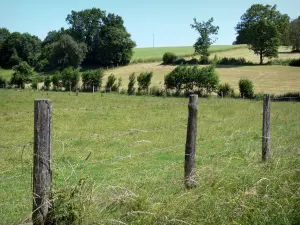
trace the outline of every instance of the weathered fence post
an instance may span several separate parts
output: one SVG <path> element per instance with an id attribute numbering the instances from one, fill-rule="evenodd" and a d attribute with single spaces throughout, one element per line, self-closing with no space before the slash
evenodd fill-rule
<path id="1" fill-rule="evenodd" d="M 52 131 L 52 104 L 50 100 L 44 99 L 36 99 L 34 102 L 34 141 L 33 164 L 33 206 L 32 221 L 34 225 L 39 225 L 50 224 L 48 216 L 52 208 L 52 195 L 51 191 L 52 187 L 52 178 L 51 157 L 52 151 L 51 147 Z"/>
<path id="2" fill-rule="evenodd" d="M 196 186 L 195 175 L 196 175 L 195 166 L 195 160 L 196 144 L 197 128 L 197 124 L 198 102 L 198 95 L 191 95 L 189 99 L 189 103 L 188 108 L 189 109 L 188 116 L 188 124 L 187 131 L 186 144 L 185 155 L 184 176 L 185 186 L 188 188 L 192 188 Z"/>
<path id="3" fill-rule="evenodd" d="M 269 94 L 265 94 L 264 96 L 263 107 L 263 121 L 262 140 L 262 159 L 264 162 L 268 158 L 270 150 L 270 96 Z"/>
<path id="4" fill-rule="evenodd" d="M 94 93 L 94 85 L 93 87 L 93 95 Z"/>

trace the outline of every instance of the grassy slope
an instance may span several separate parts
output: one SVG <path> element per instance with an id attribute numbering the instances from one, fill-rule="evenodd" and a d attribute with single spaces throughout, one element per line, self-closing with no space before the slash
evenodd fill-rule
<path id="1" fill-rule="evenodd" d="M 91 202 L 92 206 L 85 209 L 88 215 L 85 224 L 96 222 L 100 224 L 122 223 L 131 224 L 295 224 L 299 221 L 300 180 L 299 167 L 300 160 L 299 149 L 300 140 L 298 123 L 300 119 L 300 105 L 293 103 L 272 103 L 271 130 L 272 143 L 271 158 L 266 164 L 261 164 L 261 118 L 262 102 L 204 99 L 200 99 L 199 106 L 197 148 L 197 174 L 198 188 L 191 190 L 185 190 L 182 184 L 184 150 L 187 116 L 187 99 L 143 97 L 106 94 L 102 97 L 98 94 L 81 94 L 77 96 L 66 93 L 49 92 L 47 96 L 53 103 L 53 140 L 65 138 L 88 138 L 81 140 L 72 140 L 60 142 L 53 142 L 53 169 L 55 184 L 55 189 L 74 184 L 77 179 L 89 176 L 95 184 Z M 32 166 L 32 146 L 27 146 L 23 153 L 22 148 L 0 150 L 0 204 L 1 224 L 17 224 L 27 222 L 30 215 L 32 200 L 30 175 Z M 24 143 L 33 139 L 33 113 L 18 115 L 0 116 L 0 146 L 6 146 Z M 33 111 L 33 99 L 44 97 L 40 92 L 0 91 L 0 113 L 16 111 Z M 170 104 L 172 103 L 186 103 L 182 105 L 79 111 L 65 111 L 60 109 L 69 107 L 74 108 L 109 106 L 124 106 L 144 104 Z M 24 177 L 6 180 L 2 179 L 23 173 Z M 134 128 L 136 132 L 126 133 Z M 86 157 L 92 152 L 86 163 Z"/>
<path id="2" fill-rule="evenodd" d="M 167 47 L 147 48 L 138 48 L 134 49 L 134 54 L 132 60 L 133 61 L 139 60 L 156 59 L 160 62 L 165 52 L 172 52 L 181 57 L 193 55 L 194 54 L 194 50 L 192 46 L 184 46 L 182 47 Z M 211 53 L 228 51 L 234 49 L 238 49 L 242 48 L 243 49 L 247 47 L 244 45 L 214 45 L 210 47 L 209 52 Z"/>

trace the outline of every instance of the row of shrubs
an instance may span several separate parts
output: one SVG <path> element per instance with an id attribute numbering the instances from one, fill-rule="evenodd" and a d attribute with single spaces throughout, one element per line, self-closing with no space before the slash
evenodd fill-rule
<path id="1" fill-rule="evenodd" d="M 214 59 L 212 60 L 204 61 L 193 58 L 189 60 L 183 59 L 185 58 L 180 58 L 173 53 L 169 52 L 166 52 L 163 56 L 163 64 L 166 65 L 182 65 L 180 64 L 187 65 L 201 65 L 199 64 L 205 65 L 215 63 L 213 64 L 220 65 L 253 65 L 253 63 L 249 61 L 248 61 L 244 58 L 233 58 L 227 57 L 219 58 L 215 55 Z"/>
<path id="2" fill-rule="evenodd" d="M 287 66 L 300 67 L 300 58 L 298 59 L 276 59 L 272 60 L 267 63 L 269 65 L 282 65 Z"/>

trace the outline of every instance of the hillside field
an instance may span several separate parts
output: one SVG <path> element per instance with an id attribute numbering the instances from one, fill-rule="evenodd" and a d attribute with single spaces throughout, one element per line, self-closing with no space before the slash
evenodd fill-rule
<path id="1" fill-rule="evenodd" d="M 61 213 L 73 213 L 83 220 L 83 224 L 295 224 L 299 223 L 300 179 L 299 166 L 300 160 L 299 103 L 287 102 L 271 102 L 271 159 L 265 163 L 261 163 L 261 150 L 262 102 L 224 99 L 199 99 L 198 129 L 196 161 L 198 186 L 194 189 L 186 190 L 183 184 L 183 168 L 186 133 L 188 99 L 122 95 L 81 93 L 77 96 L 62 92 L 50 92 L 46 93 L 29 91 L 0 90 L 0 206 L 1 224 L 25 224 L 30 222 L 32 205 L 31 179 L 33 146 L 25 143 L 33 141 L 33 107 L 34 99 L 41 98 L 51 99 L 53 104 L 53 160 L 52 160 L 56 208 Z M 80 191 L 72 199 L 69 194 L 76 186 Z M 82 178 L 86 184 L 81 186 L 76 185 Z M 73 211 L 65 209 L 72 206 Z M 59 200 L 64 203 L 58 205 Z"/>
<path id="2" fill-rule="evenodd" d="M 252 66 L 220 66 L 217 69 L 217 73 L 219 74 L 221 83 L 229 83 L 238 93 L 238 81 L 242 78 L 247 78 L 252 80 L 254 84 L 255 93 L 263 93 L 280 94 L 288 92 L 299 92 L 300 82 L 300 67 L 295 67 L 272 65 L 254 65 Z M 139 63 L 113 69 L 106 70 L 103 85 L 104 86 L 107 79 L 108 75 L 112 74 L 122 78 L 122 88 L 127 89 L 129 75 L 134 72 L 137 76 L 140 72 L 153 71 L 153 77 L 151 86 L 163 87 L 164 83 L 164 76 L 166 75 L 176 67 L 174 66 L 165 66 L 158 62 L 152 62 L 148 63 Z M 241 46 L 212 46 L 211 51 L 217 51 L 211 54 L 211 59 L 215 55 L 219 57 L 232 57 L 236 58 L 243 57 L 254 63 L 258 63 L 259 57 L 243 45 Z M 137 49 L 134 58 L 143 57 L 154 57 L 161 56 L 166 51 L 172 51 L 179 55 L 184 54 L 192 49 L 192 47 L 167 47 L 165 48 L 151 48 Z M 290 53 L 290 49 L 281 46 L 280 50 L 279 59 L 300 58 L 300 53 Z M 9 80 L 11 76 L 12 70 L 6 70 L 0 69 L 0 75 Z"/>
<path id="3" fill-rule="evenodd" d="M 192 56 L 194 53 L 194 48 L 191 46 L 184 46 L 180 47 L 165 47 L 145 48 L 135 48 L 133 57 L 131 61 L 134 62 L 138 61 L 141 62 L 149 60 L 158 61 L 158 62 L 162 60 L 163 54 L 167 52 L 172 52 L 176 54 L 177 56 L 181 57 L 185 57 Z M 218 52 L 224 52 L 236 49 L 242 49 L 246 48 L 246 45 L 212 45 L 208 51 L 212 54 Z"/>

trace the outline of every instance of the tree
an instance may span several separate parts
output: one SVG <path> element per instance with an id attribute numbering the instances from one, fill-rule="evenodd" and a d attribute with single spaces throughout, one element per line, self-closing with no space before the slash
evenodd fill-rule
<path id="1" fill-rule="evenodd" d="M 78 83 L 80 78 L 80 74 L 78 69 L 75 69 L 71 67 L 68 67 L 63 70 L 61 74 L 62 84 L 66 89 L 70 91 L 76 87 Z"/>
<path id="2" fill-rule="evenodd" d="M 292 20 L 289 26 L 288 33 L 288 44 L 292 46 L 292 50 L 295 52 L 300 52 L 300 17 L 299 17 L 296 19 Z"/>
<path id="3" fill-rule="evenodd" d="M 26 61 L 29 65 L 34 66 L 37 62 L 39 55 L 41 51 L 41 41 L 38 37 L 30 35 L 31 34 L 26 33 L 22 34 L 18 32 L 14 32 L 8 35 L 2 44 L 1 51 L 1 58 L 0 65 L 2 66 L 6 66 L 10 67 L 14 66 L 13 62 L 16 62 L 15 58 L 18 58 L 23 61 Z"/>
<path id="4" fill-rule="evenodd" d="M 250 49 L 254 51 L 254 53 L 260 56 L 260 64 L 263 64 L 263 61 L 265 57 L 269 58 L 273 58 L 278 56 L 278 49 L 280 45 L 280 37 L 279 33 L 275 24 L 269 21 L 265 20 L 261 20 L 253 24 L 247 29 L 247 33 L 248 45 Z"/>
<path id="5" fill-rule="evenodd" d="M 217 35 L 218 33 L 219 27 L 212 24 L 214 20 L 213 18 L 209 19 L 206 23 L 205 21 L 201 22 L 197 22 L 196 18 L 194 18 L 194 24 L 191 24 L 191 27 L 196 30 L 199 34 L 200 35 L 194 45 L 195 53 L 199 54 L 202 58 L 200 59 L 202 63 L 208 63 L 209 54 L 208 50 L 212 43 L 213 44 L 216 40 L 217 39 L 211 36 L 213 35 Z"/>
<path id="6" fill-rule="evenodd" d="M 11 80 L 11 84 L 14 84 L 18 86 L 19 87 L 24 88 L 26 83 L 29 83 L 33 74 L 33 70 L 32 69 L 28 64 L 28 63 L 23 61 L 18 65 L 13 67 L 13 72 Z"/>
<path id="7" fill-rule="evenodd" d="M 122 17 L 114 14 L 110 14 L 106 15 L 106 12 L 97 8 L 93 8 L 80 11 L 79 12 L 73 11 L 66 18 L 67 23 L 71 25 L 69 32 L 74 39 L 79 42 L 83 42 L 87 45 L 88 53 L 84 63 L 89 64 L 95 64 L 104 66 L 122 64 L 128 64 L 133 54 L 133 48 L 135 47 L 135 43 L 131 40 L 130 35 L 126 30 Z"/>
<path id="8" fill-rule="evenodd" d="M 265 20 L 271 22 L 275 25 L 277 30 L 280 35 L 280 41 L 284 43 L 284 34 L 289 23 L 289 16 L 286 14 L 282 14 L 277 10 L 277 6 L 275 5 L 273 6 L 269 5 L 257 4 L 253 4 L 241 17 L 241 21 L 239 22 L 235 28 L 238 34 L 236 40 L 233 44 L 248 44 L 249 42 L 248 32 L 247 30 L 255 23 L 261 20 Z"/>
<path id="9" fill-rule="evenodd" d="M 64 34 L 63 34 L 57 42 L 53 43 L 52 58 L 53 65 L 64 68 L 71 66 L 75 68 L 77 68 L 85 58 L 87 52 L 87 48 L 85 44 L 83 43 L 77 43 L 71 36 Z"/>

